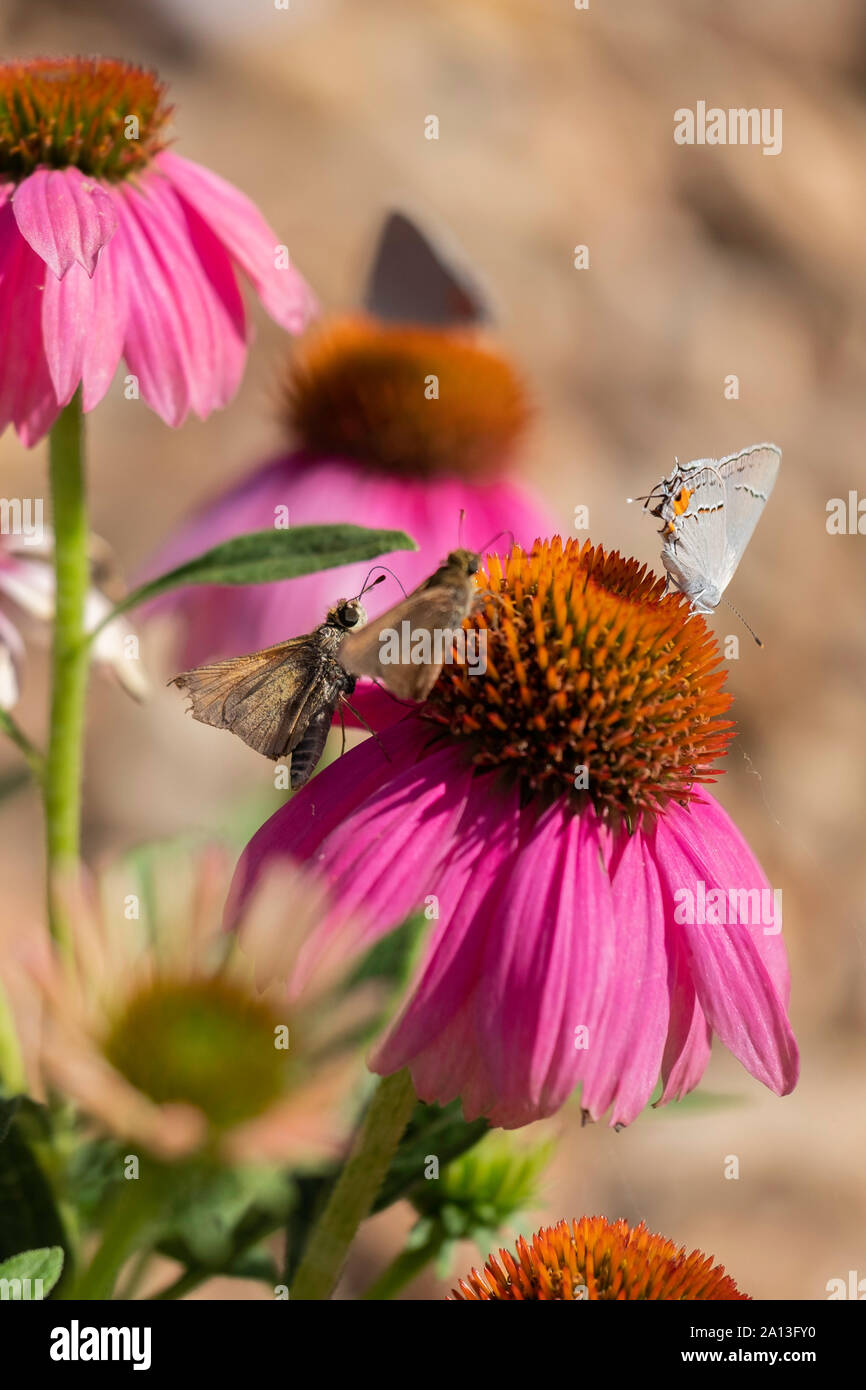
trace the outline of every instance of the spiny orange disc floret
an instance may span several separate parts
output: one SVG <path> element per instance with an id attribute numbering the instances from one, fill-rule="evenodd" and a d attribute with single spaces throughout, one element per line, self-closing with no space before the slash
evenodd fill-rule
<path id="1" fill-rule="evenodd" d="M 67 57 L 0 64 L 0 175 L 19 182 L 40 167 L 59 169 L 73 166 L 88 176 L 117 182 L 148 163 L 165 144 L 161 134 L 172 108 L 166 103 L 165 88 L 154 73 L 121 61 L 102 58 Z"/>
<path id="2" fill-rule="evenodd" d="M 335 321 L 314 333 L 294 357 L 285 386 L 286 416 L 303 449 L 319 456 L 355 459 L 380 470 L 420 478 L 443 474 L 464 477 L 486 476 L 506 464 L 529 418 L 524 389 L 508 361 L 469 331 L 380 324 L 372 320 L 350 319 Z"/>
<path id="3" fill-rule="evenodd" d="M 751 1301 L 750 1296 L 740 1293 L 733 1279 L 710 1257 L 695 1249 L 690 1255 L 667 1239 L 651 1233 L 643 1222 L 632 1228 L 623 1219 L 612 1223 L 601 1217 L 583 1217 L 569 1224 L 565 1219 L 534 1234 L 530 1245 L 522 1236 L 516 1242 L 516 1257 L 503 1249 L 489 1258 L 483 1271 L 474 1270 L 453 1290 L 449 1301 L 633 1301 L 642 1300 L 665 1301 L 701 1300 L 722 1301 Z"/>
<path id="4" fill-rule="evenodd" d="M 591 544 L 557 538 L 537 544 L 530 555 L 515 547 L 503 566 L 497 555 L 489 558 L 489 592 L 464 626 L 486 634 L 486 672 L 472 675 L 465 661 L 446 665 L 424 709 L 426 715 L 468 741 L 477 766 L 507 768 L 529 794 L 568 795 L 577 810 L 589 800 L 600 814 L 634 825 L 642 813 L 662 810 L 670 799 L 687 805 L 693 784 L 714 780 L 718 773 L 713 764 L 726 750 L 733 724 L 720 718 L 730 705 L 717 644 L 705 622 L 680 594 L 664 594 L 664 582 L 635 561 Z"/>

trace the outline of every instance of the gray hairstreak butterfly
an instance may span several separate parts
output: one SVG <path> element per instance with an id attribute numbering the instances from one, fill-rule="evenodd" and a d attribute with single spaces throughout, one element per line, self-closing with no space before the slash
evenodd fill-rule
<path id="1" fill-rule="evenodd" d="M 662 520 L 662 558 L 669 585 L 686 595 L 696 613 L 714 612 L 732 578 L 774 486 L 781 462 L 781 451 L 772 443 L 757 444 L 720 460 L 700 459 L 684 465 L 676 464 L 669 476 L 658 483 L 644 503 L 657 502 L 650 511 Z"/>
<path id="2" fill-rule="evenodd" d="M 369 274 L 364 297 L 364 308 L 379 319 L 446 327 L 483 322 L 490 318 L 489 308 L 472 272 L 465 268 L 460 252 L 448 243 L 448 236 L 438 235 L 436 244 L 404 213 L 392 210 L 383 225 Z"/>

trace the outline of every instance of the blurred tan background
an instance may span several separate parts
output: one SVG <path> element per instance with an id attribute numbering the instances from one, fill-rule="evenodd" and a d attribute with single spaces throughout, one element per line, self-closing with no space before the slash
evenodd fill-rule
<path id="1" fill-rule="evenodd" d="M 718 791 L 783 894 L 803 1076 L 793 1097 L 773 1098 L 719 1050 L 704 1085 L 738 1104 L 649 1113 L 620 1135 L 568 1113 L 542 1207 L 523 1228 L 586 1212 L 627 1217 L 714 1254 L 755 1297 L 824 1298 L 827 1279 L 866 1272 L 864 1020 L 866 723 L 866 536 L 827 535 L 827 499 L 866 492 L 866 11 L 858 0 L 664 0 L 575 9 L 570 0 L 293 1 L 288 13 L 267 0 L 196 0 L 162 9 L 143 0 L 2 0 L 0 38 L 7 56 L 94 50 L 158 66 L 172 87 L 178 148 L 240 185 L 262 208 L 328 310 L 353 307 L 382 213 L 396 203 L 451 230 L 479 271 L 496 305 L 502 339 L 526 372 L 538 411 L 524 470 L 557 508 L 567 533 L 577 504 L 589 506 L 591 538 L 660 566 L 655 525 L 626 497 L 646 492 L 673 463 L 773 439 L 785 452 L 778 486 L 729 594 L 767 643 L 760 652 L 728 611 L 716 615 L 717 632 L 740 636 L 740 659 L 730 663 L 739 733 Z M 90 419 L 93 523 L 132 573 L 190 508 L 282 445 L 272 387 L 289 344 L 256 307 L 257 338 L 240 395 L 228 411 L 174 433 L 117 389 Z M 87 840 L 96 856 L 146 837 L 222 823 L 226 808 L 268 791 L 272 770 L 239 744 L 190 725 L 177 698 L 161 690 L 168 671 L 165 633 L 149 633 L 144 649 L 159 695 L 141 710 L 105 681 L 94 682 L 87 773 Z M 3 933 L 16 934 L 40 908 L 41 824 L 34 796 L 25 790 L 0 804 Z M 783 108 L 783 153 L 767 158 L 758 147 L 678 147 L 672 139 L 675 109 L 706 105 Z M 393 1253 L 410 1216 L 402 1208 L 372 1222 L 343 1287 L 353 1297 Z M 0 441 L 0 494 L 45 495 L 45 448 L 26 453 L 9 432 Z M 28 669 L 21 720 L 36 738 L 44 732 L 46 661 L 36 656 Z M 416 1283 L 406 1297 L 440 1297 L 444 1287 L 430 1278 Z M 253 1290 L 223 1281 L 199 1296 L 238 1297 Z M 589 246 L 590 268 L 573 269 L 575 245 Z M 440 140 L 424 139 L 426 115 L 439 116 Z M 729 1154 L 740 1157 L 739 1181 L 722 1176 Z M 727 375 L 739 377 L 739 400 L 724 398 Z"/>

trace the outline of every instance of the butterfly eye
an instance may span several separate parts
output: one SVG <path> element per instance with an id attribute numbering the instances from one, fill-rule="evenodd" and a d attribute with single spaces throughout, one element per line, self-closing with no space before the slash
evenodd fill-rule
<path id="1" fill-rule="evenodd" d="M 360 624 L 362 615 L 359 605 L 352 602 L 343 605 L 339 610 L 338 615 L 341 625 L 347 628 L 352 628 Z"/>

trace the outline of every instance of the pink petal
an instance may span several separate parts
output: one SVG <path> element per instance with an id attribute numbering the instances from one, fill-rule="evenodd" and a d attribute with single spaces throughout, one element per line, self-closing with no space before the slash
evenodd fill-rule
<path id="1" fill-rule="evenodd" d="M 711 1049 L 711 1032 L 697 998 L 689 967 L 685 945 L 673 917 L 674 903 L 663 889 L 665 901 L 667 950 L 669 966 L 668 981 L 670 1016 L 669 1029 L 661 1065 L 663 1092 L 656 1104 L 663 1105 L 690 1092 L 701 1080 L 709 1060 Z"/>
<path id="2" fill-rule="evenodd" d="M 246 339 L 243 307 L 227 254 L 205 224 L 186 209 L 168 182 L 153 177 L 141 195 L 134 196 L 135 213 L 153 248 L 166 267 L 181 309 L 179 321 L 186 347 L 186 364 L 191 406 L 201 418 L 226 405 L 237 389 L 246 359 Z M 205 264 L 199 256 L 202 249 L 209 258 Z"/>
<path id="3" fill-rule="evenodd" d="M 442 1033 L 431 1039 L 426 1047 L 413 1058 L 411 1065 L 412 1080 L 418 1097 L 425 1102 L 446 1104 L 460 1096 L 465 1119 L 469 1121 L 490 1115 L 497 1105 L 497 1092 L 486 1054 L 478 1045 L 477 1027 L 473 999 L 466 999 Z M 377 1064 L 374 1069 L 383 1074 L 392 1069 Z"/>
<path id="4" fill-rule="evenodd" d="M 752 933 L 762 931 L 737 922 L 719 926 L 686 922 L 678 925 L 689 956 L 691 973 L 700 1005 L 709 1025 L 752 1075 L 779 1094 L 787 1094 L 795 1085 L 798 1073 L 798 1049 L 782 1001 Z M 654 834 L 661 877 L 672 899 L 677 889 L 687 888 L 694 893 L 697 880 L 703 880 L 707 888 L 744 889 L 766 886 L 756 862 L 739 863 L 739 869 L 747 869 L 750 876 L 743 881 L 718 882 L 706 860 L 707 852 L 686 813 L 679 815 L 668 813 L 657 822 Z M 718 863 L 725 853 L 717 843 L 711 852 Z"/>
<path id="5" fill-rule="evenodd" d="M 253 283 L 266 310 L 273 319 L 293 334 L 301 333 L 316 310 L 315 300 L 303 279 L 292 266 L 277 268 L 278 239 L 253 203 L 232 185 L 205 168 L 170 151 L 163 151 L 154 163 L 173 185 L 185 202 L 189 203 L 212 229 L 229 253 Z"/>
<path id="6" fill-rule="evenodd" d="M 563 826 L 561 808 L 554 805 L 539 816 L 531 807 L 524 810 L 520 849 L 512 860 L 493 928 L 488 933 L 476 1000 L 479 1035 L 476 1045 L 485 1051 L 496 1086 L 496 1119 L 510 1128 L 540 1117 L 540 1096 L 554 1052 L 573 1045 L 573 1024 L 570 1038 L 564 1040 L 571 961 L 575 929 L 572 888 L 577 863 L 576 842 Z"/>
<path id="7" fill-rule="evenodd" d="M 370 945 L 420 907 L 435 885 L 439 863 L 448 852 L 462 814 L 473 770 L 451 743 L 436 745 L 418 760 L 390 767 L 387 780 L 323 841 L 313 865 L 323 876 L 334 899 L 334 910 L 316 935 L 323 946 L 348 917 L 355 916 L 366 926 L 362 939 Z M 299 980 L 304 978 L 318 956 L 316 941 L 300 953 Z M 309 799 L 322 793 L 321 780 L 339 765 L 333 764 L 320 775 Z M 390 741 L 383 736 L 384 747 L 390 751 Z"/>
<path id="8" fill-rule="evenodd" d="M 421 757 L 430 733 L 419 729 L 417 720 L 406 720 L 388 731 L 379 741 L 371 740 L 351 750 L 349 755 L 351 775 L 347 777 L 345 760 L 339 759 L 328 767 L 264 823 L 247 845 L 236 867 L 225 911 L 225 925 L 230 928 L 237 924 L 243 906 L 274 859 L 285 858 L 307 862 L 313 867 L 323 856 L 323 846 L 329 835 L 347 821 L 387 779 L 388 757 L 399 768 Z"/>
<path id="9" fill-rule="evenodd" d="M 238 385 L 247 348 L 223 296 L 217 294 L 192 245 L 187 219 L 179 201 L 166 182 L 152 178 L 143 190 L 127 193 L 121 206 L 124 246 L 147 272 L 149 279 L 133 284 L 130 293 L 129 327 L 125 356 L 132 372 L 139 376 L 142 394 L 170 425 L 180 423 L 190 405 L 202 418 L 228 401 Z"/>
<path id="10" fill-rule="evenodd" d="M 130 290 L 124 354 L 130 373 L 138 378 L 141 395 L 168 425 L 179 426 L 189 410 L 188 350 L 182 319 L 181 288 L 177 274 L 165 264 L 158 242 L 154 245 L 137 214 L 139 199 L 124 197 L 118 203 L 119 233 L 122 237 L 122 268 Z"/>
<path id="11" fill-rule="evenodd" d="M 701 873 L 708 884 L 723 886 L 770 888 L 769 882 L 746 841 L 732 820 L 711 794 L 703 789 L 687 810 L 675 807 L 672 822 L 692 845 L 695 861 L 701 864 Z M 787 1004 L 790 992 L 790 980 L 786 948 L 779 921 L 766 930 L 759 926 L 754 929 L 753 938 L 781 999 Z"/>
<path id="12" fill-rule="evenodd" d="M 481 974 L 481 960 L 490 924 L 496 921 L 496 903 L 518 845 L 520 813 L 517 793 L 494 786 L 489 776 L 476 776 L 470 784 L 462 818 L 449 853 L 428 885 L 437 898 L 439 917 L 433 926 L 417 980 L 411 985 L 405 1005 L 369 1059 L 372 1069 L 387 1075 L 412 1061 L 414 1077 L 417 1058 L 432 1044 L 432 1059 L 450 1048 L 449 1039 L 454 1025 L 463 1004 L 473 997 Z M 444 1101 L 461 1092 L 453 1089 L 455 1066 L 443 1061 L 438 1069 L 423 1068 L 427 1092 L 432 1087 Z M 477 1040 L 469 1051 L 462 1054 L 467 1063 L 478 1051 Z"/>
<path id="13" fill-rule="evenodd" d="M 21 234 L 58 279 L 62 279 L 73 264 L 78 263 L 89 277 L 93 275 L 100 252 L 114 234 L 117 224 L 114 198 L 100 183 L 82 174 L 78 169 L 70 167 L 62 170 L 39 169 L 19 184 L 12 199 L 16 220 Z"/>
<path id="14" fill-rule="evenodd" d="M 594 1034 L 590 1032 L 582 1103 L 595 1119 L 612 1106 L 610 1125 L 630 1123 L 647 1104 L 659 1075 L 669 1023 L 668 973 L 662 894 L 654 858 L 641 832 L 622 838 L 612 882 L 612 946 L 615 962 L 609 978 L 604 1011 Z"/>
<path id="15" fill-rule="evenodd" d="M 54 392 L 43 347 L 41 319 L 43 289 L 47 271 L 43 261 L 32 251 L 19 232 L 11 206 L 8 201 L 0 207 L 0 342 L 7 345 L 0 363 L 0 432 L 10 422 L 14 424 L 23 443 L 28 447 L 43 437 L 60 412 L 60 406 Z"/>
<path id="16" fill-rule="evenodd" d="M 46 276 L 42 307 L 42 323 L 44 347 L 54 390 L 60 405 L 65 406 L 71 399 L 81 379 L 85 352 L 94 335 L 92 326 L 96 278 L 91 278 L 79 264 L 72 264 L 62 280 L 50 275 Z M 100 265 L 99 276 L 103 273 Z"/>
<path id="17" fill-rule="evenodd" d="M 129 315 L 129 289 L 127 281 L 123 228 L 119 228 L 117 235 L 104 250 L 92 282 L 91 330 L 85 342 L 82 366 L 82 407 L 86 413 L 102 400 L 110 385 L 122 357 Z"/>

